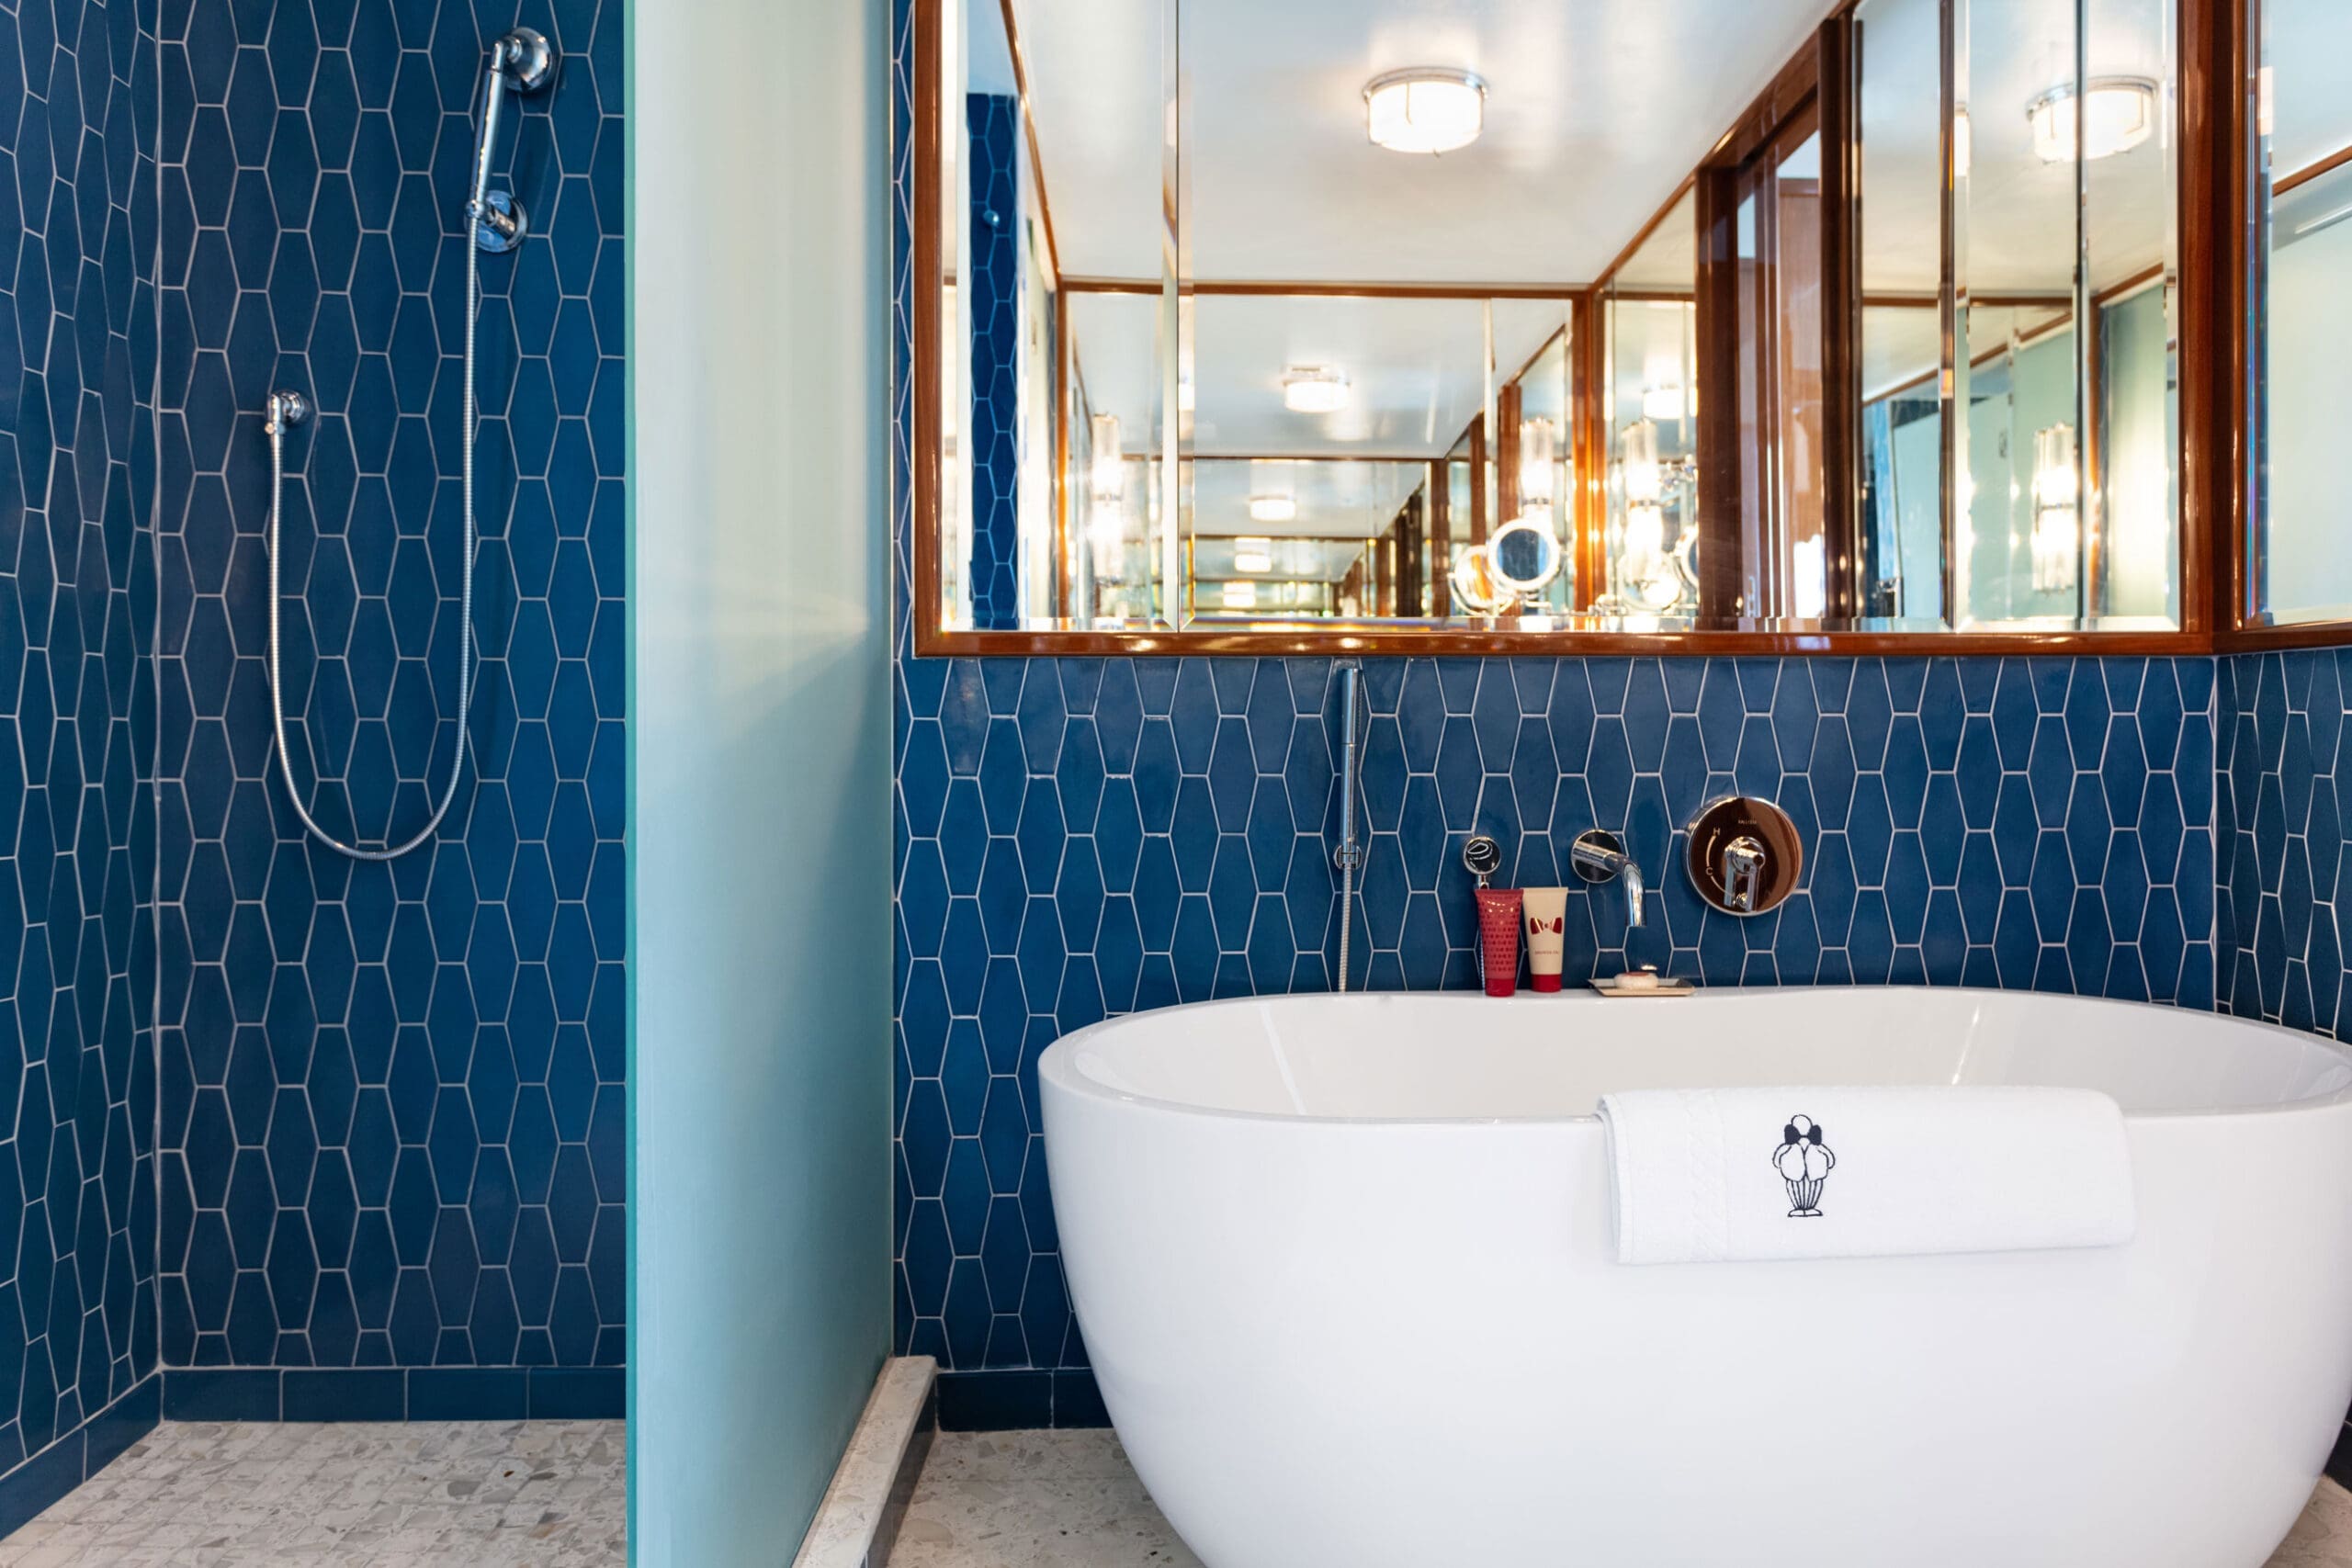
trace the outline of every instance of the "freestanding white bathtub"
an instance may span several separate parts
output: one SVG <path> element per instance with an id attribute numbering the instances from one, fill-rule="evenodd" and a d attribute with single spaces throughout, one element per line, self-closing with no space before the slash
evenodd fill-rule
<path id="1" fill-rule="evenodd" d="M 1705 992 L 1690 999 L 1368 996 L 1238 1000 L 1131 1016 L 1079 1032 L 1048 1048 L 1040 1066 L 1047 1152 L 1068 1280 L 1102 1394 L 1139 1475 L 1208 1568 L 2259 1568 L 2302 1507 L 2352 1398 L 2352 1055 L 2317 1038 L 2201 1013 L 2023 994 L 1884 989 Z M 1634 1269 L 1614 1263 L 1599 1093 L 1617 1088 L 1939 1083 L 2092 1086 L 2125 1110 L 2140 1211 L 2137 1239 L 2120 1249 Z"/>

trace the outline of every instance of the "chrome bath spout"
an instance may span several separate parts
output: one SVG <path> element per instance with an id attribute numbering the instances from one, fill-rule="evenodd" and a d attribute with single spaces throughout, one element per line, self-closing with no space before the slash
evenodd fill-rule
<path id="1" fill-rule="evenodd" d="M 1627 928 L 1637 929 L 1645 926 L 1645 879 L 1641 869 L 1617 836 L 1596 828 L 1577 838 L 1570 849 L 1570 864 L 1583 881 L 1596 885 L 1614 880 L 1622 882 L 1627 901 Z"/>

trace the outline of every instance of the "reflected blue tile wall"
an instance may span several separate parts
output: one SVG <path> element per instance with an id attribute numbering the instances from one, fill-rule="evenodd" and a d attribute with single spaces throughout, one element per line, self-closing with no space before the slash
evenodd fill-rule
<path id="1" fill-rule="evenodd" d="M 2352 996 L 2338 917 L 2338 894 L 2352 887 L 2352 846 L 2339 796 L 2339 771 L 2352 682 L 2352 649 L 2313 649 L 2220 660 L 2222 745 L 2219 828 L 2227 856 L 2221 888 L 2219 939 L 2228 963 L 2223 1002 L 2233 1012 L 2344 1038 L 2352 1031 Z"/>
<path id="2" fill-rule="evenodd" d="M 623 1348 L 623 331 L 622 1 L 165 0 L 163 17 L 160 797 L 163 1350 L 172 1367 L 583 1366 L 617 1363 Z M 503 154 L 534 227 L 517 255 L 483 261 L 479 626 L 484 657 L 470 732 L 474 761 L 439 843 L 387 869 L 309 849 L 269 769 L 264 548 L 269 468 L 256 411 L 275 385 L 309 391 L 320 415 L 288 443 L 287 670 L 295 770 L 330 829 L 379 838 L 419 824 L 456 740 L 464 254 L 458 222 L 483 40 L 517 19 L 544 30 L 564 51 L 557 91 L 528 102 Z"/>
<path id="3" fill-rule="evenodd" d="M 1021 310 L 1023 274 L 1019 164 L 1022 144 L 1018 99 L 1011 95 L 970 94 L 966 100 L 973 176 L 968 220 L 973 253 L 968 307 L 972 322 L 970 372 L 974 391 L 970 426 L 974 469 L 974 523 L 969 580 L 974 625 L 986 629 L 1014 626 L 1020 618 L 1015 558 L 1018 538 L 1019 433 L 1017 421 L 1004 416 L 1020 407 Z"/>
<path id="4" fill-rule="evenodd" d="M 153 1070 L 145 1008 L 153 954 L 145 915 L 154 818 L 143 786 L 153 717 L 144 663 L 153 581 L 145 523 L 156 470 L 144 389 L 153 370 L 153 17 L 129 0 L 62 0 L 0 9 L 0 1522 L 13 1523 L 152 1423 L 158 1338 L 153 1284 Z"/>

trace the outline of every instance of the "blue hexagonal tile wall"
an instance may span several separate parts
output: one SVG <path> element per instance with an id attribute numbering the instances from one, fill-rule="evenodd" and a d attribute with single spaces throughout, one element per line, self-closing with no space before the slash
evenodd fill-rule
<path id="1" fill-rule="evenodd" d="M 19 1491 L 72 1484 L 154 1420 L 159 1331 L 154 1295 L 154 1060 L 149 1008 L 154 961 L 149 874 L 156 832 L 149 782 L 153 709 L 147 661 L 158 626 L 148 518 L 157 476 L 149 389 L 155 374 L 153 18 L 130 0 L 62 0 L 0 10 L 0 1529 L 13 1522 Z"/>
<path id="2" fill-rule="evenodd" d="M 2346 964 L 2338 899 L 2352 895 L 2352 842 L 2338 790 L 2352 684 L 2352 650 L 2315 649 L 2222 660 L 2217 829 L 2224 853 L 2218 913 L 2218 941 L 2227 962 L 2222 1001 L 2233 1012 L 2352 1039 L 2352 964 Z"/>
<path id="3" fill-rule="evenodd" d="M 162 14 L 160 664 L 161 1342 L 165 1365 L 199 1368 L 612 1368 L 624 1353 L 622 0 L 529 0 L 499 7 L 357 0 L 171 1 Z M 465 252 L 458 218 L 484 39 L 516 21 L 540 28 L 564 51 L 554 93 L 526 101 L 501 152 L 533 231 L 514 256 L 483 259 L 478 491 L 482 538 L 475 609 L 482 658 L 469 734 L 473 760 L 447 830 L 405 862 L 357 866 L 307 844 L 270 770 L 265 530 L 270 472 L 256 411 L 272 387 L 306 390 L 319 412 L 288 443 L 286 585 L 289 740 L 298 776 L 329 830 L 379 840 L 423 819 L 456 745 Z"/>

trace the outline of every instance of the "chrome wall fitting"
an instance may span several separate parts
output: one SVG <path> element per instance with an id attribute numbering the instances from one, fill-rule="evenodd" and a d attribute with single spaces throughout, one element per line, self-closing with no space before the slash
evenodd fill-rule
<path id="1" fill-rule="evenodd" d="M 535 29 L 519 27 L 492 43 L 487 64 L 483 111 L 474 149 L 471 181 L 465 211 L 475 246 L 483 254 L 503 254 L 512 252 L 528 232 L 527 214 L 510 190 L 491 190 L 489 185 L 505 96 L 510 92 L 532 95 L 551 85 L 559 59 L 548 39 Z"/>
<path id="2" fill-rule="evenodd" d="M 1644 908 L 1645 887 L 1643 871 L 1627 852 L 1619 835 L 1594 828 L 1580 835 L 1571 845 L 1569 859 L 1572 869 L 1586 884 L 1598 885 L 1614 880 L 1623 881 L 1627 901 L 1627 928 L 1642 928 L 1645 923 Z"/>
<path id="3" fill-rule="evenodd" d="M 1481 835 L 1471 838 L 1464 843 L 1462 854 L 1462 863 L 1482 888 L 1487 886 L 1502 864 L 1502 853 L 1498 843 L 1493 838 Z"/>
<path id="4" fill-rule="evenodd" d="M 1337 990 L 1343 993 L 1351 987 L 1351 942 L 1355 880 L 1364 860 L 1357 831 L 1356 797 L 1360 784 L 1360 745 L 1359 729 L 1361 660 L 1345 658 L 1335 666 L 1342 713 L 1342 762 L 1340 777 L 1340 798 L 1339 840 L 1333 862 L 1341 874 Z"/>
<path id="5" fill-rule="evenodd" d="M 265 405 L 265 433 L 274 437 L 305 423 L 312 412 L 310 401 L 302 392 L 290 389 L 280 389 L 270 394 Z"/>
<path id="6" fill-rule="evenodd" d="M 559 58 L 548 39 L 536 29 L 520 26 L 493 42 L 492 49 L 497 66 L 508 74 L 516 89 L 528 95 L 542 91 L 553 83 Z"/>
<path id="7" fill-rule="evenodd" d="M 1724 796 L 1704 805 L 1690 826 L 1687 867 L 1690 880 L 1703 900 L 1719 910 L 1743 918 L 1764 913 L 1782 903 L 1802 883 L 1804 847 L 1794 823 L 1786 812 L 1771 802 L 1747 796 Z"/>

